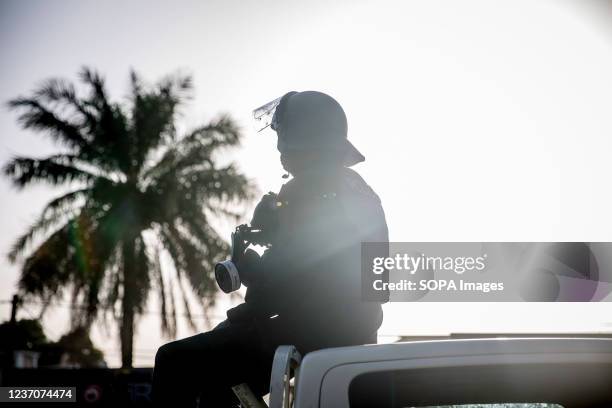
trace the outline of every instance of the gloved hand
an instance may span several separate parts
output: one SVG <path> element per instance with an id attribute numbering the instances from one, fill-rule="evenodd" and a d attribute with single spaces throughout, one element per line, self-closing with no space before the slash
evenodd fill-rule
<path id="1" fill-rule="evenodd" d="M 261 276 L 259 272 L 260 268 L 261 258 L 258 253 L 253 250 L 249 248 L 239 257 L 235 261 L 236 267 L 239 271 L 241 282 L 247 287 L 253 282 Z"/>
<path id="2" fill-rule="evenodd" d="M 243 323 L 247 322 L 252 321 L 254 317 L 249 307 L 246 303 L 242 303 L 226 312 L 229 323 L 233 324 L 236 323 Z"/>
<path id="3" fill-rule="evenodd" d="M 277 203 L 278 197 L 276 193 L 272 192 L 269 192 L 263 196 L 255 208 L 253 216 L 251 220 L 250 225 L 255 228 L 267 230 L 272 230 L 276 228 L 277 220 Z"/>

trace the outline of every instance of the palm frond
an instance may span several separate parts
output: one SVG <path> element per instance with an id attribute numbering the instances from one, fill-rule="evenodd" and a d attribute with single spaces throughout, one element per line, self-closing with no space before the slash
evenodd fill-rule
<path id="1" fill-rule="evenodd" d="M 183 303 L 183 307 L 185 316 L 185 320 L 186 320 L 189 326 L 192 331 L 197 332 L 198 328 L 193 317 L 191 310 L 191 306 L 188 295 L 187 291 L 183 284 L 183 280 L 181 279 L 181 275 L 179 275 L 177 286 L 179 287 Z"/>
<path id="2" fill-rule="evenodd" d="M 29 228 L 26 233 L 22 234 L 18 239 L 16 239 L 9 252 L 8 257 L 11 262 L 17 261 L 20 254 L 24 252 L 29 244 L 39 235 L 45 233 L 54 226 L 63 221 L 66 221 L 66 217 L 76 217 L 78 209 L 71 207 L 80 199 L 84 199 L 89 190 L 87 189 L 82 189 L 69 192 L 49 202 L 39 217 Z"/>
<path id="3" fill-rule="evenodd" d="M 255 196 L 256 190 L 252 182 L 248 179 L 238 170 L 234 164 L 230 164 L 220 168 L 199 170 L 190 169 L 192 170 L 185 172 L 185 178 L 193 180 L 191 186 L 193 194 L 197 194 L 198 197 L 205 196 L 214 199 L 218 199 L 222 202 L 227 203 L 250 200 Z"/>
<path id="4" fill-rule="evenodd" d="M 96 71 L 88 67 L 82 67 L 79 73 L 79 77 L 81 81 L 90 87 L 91 92 L 87 101 L 87 105 L 94 107 L 100 112 L 106 110 L 110 110 L 110 105 L 106 93 L 104 78 Z"/>
<path id="5" fill-rule="evenodd" d="M 108 100 L 104 78 L 97 71 L 84 66 L 79 73 L 80 80 L 89 88 L 89 96 L 81 101 L 82 105 L 92 112 L 96 119 L 89 130 L 91 142 L 91 147 L 89 153 L 93 162 L 108 171 L 119 171 L 127 175 L 133 166 L 131 154 L 133 150 L 129 136 L 129 121 L 128 116 L 120 104 L 112 103 Z"/>
<path id="6" fill-rule="evenodd" d="M 11 100 L 7 103 L 9 108 L 15 110 L 22 110 L 22 113 L 18 116 L 18 120 L 24 129 L 30 129 L 39 131 L 48 132 L 54 139 L 67 145 L 72 148 L 80 149 L 86 146 L 88 142 L 78 125 L 67 120 L 61 118 L 41 103 L 38 99 L 34 98 L 19 97 Z"/>
<path id="7" fill-rule="evenodd" d="M 195 166 L 209 168 L 214 166 L 213 156 L 215 152 L 221 149 L 234 147 L 238 145 L 240 140 L 240 130 L 233 120 L 227 116 L 222 116 L 214 121 L 204 126 L 196 128 L 179 140 L 176 144 L 166 151 L 164 155 L 156 162 L 142 173 L 144 178 L 159 178 Z"/>
<path id="8" fill-rule="evenodd" d="M 165 225 L 163 229 L 162 240 L 173 257 L 175 264 L 178 276 L 182 277 L 186 277 L 189 283 L 192 288 L 200 298 L 206 298 L 216 291 L 216 286 L 214 278 L 214 263 L 228 254 L 229 250 L 227 245 L 224 241 L 219 239 L 215 233 L 211 238 L 198 237 L 191 234 L 186 228 L 178 222 L 177 225 Z M 202 245 L 205 238 L 206 245 Z"/>
<path id="9" fill-rule="evenodd" d="M 44 82 L 34 93 L 35 99 L 45 101 L 46 103 L 63 104 L 73 109 L 75 113 L 80 115 L 81 122 L 79 128 L 86 127 L 91 127 L 95 126 L 97 119 L 93 113 L 78 96 L 75 86 L 65 80 L 56 78 L 52 78 Z M 83 136 L 86 140 L 86 135 Z"/>
<path id="10" fill-rule="evenodd" d="M 6 164 L 3 170 L 5 175 L 9 176 L 14 185 L 19 188 L 23 188 L 31 183 L 36 181 L 49 183 L 53 185 L 59 185 L 68 182 L 76 181 L 85 183 L 94 181 L 98 176 L 72 164 L 79 158 L 73 155 L 60 154 L 48 157 L 44 159 L 36 159 L 24 157 L 16 157 Z"/>
<path id="11" fill-rule="evenodd" d="M 158 297 L 160 301 L 160 310 L 161 330 L 164 335 L 171 338 L 176 337 L 176 323 L 175 316 L 171 313 L 174 308 L 174 306 L 168 302 L 173 302 L 173 300 L 167 298 L 171 295 L 167 292 L 172 290 L 171 285 L 168 290 L 166 285 L 162 270 L 160 257 L 161 255 L 159 248 L 155 248 L 154 262 L 153 267 L 153 272 L 157 279 Z"/>
<path id="12" fill-rule="evenodd" d="M 178 108 L 185 98 L 185 83 L 190 83 L 189 77 L 170 77 L 151 89 L 146 88 L 136 73 L 132 72 L 131 76 L 132 88 L 132 104 L 130 128 L 135 149 L 133 154 L 139 169 L 145 164 L 148 155 L 154 153 L 160 144 L 173 142 L 175 138 L 175 132 L 174 121 Z"/>

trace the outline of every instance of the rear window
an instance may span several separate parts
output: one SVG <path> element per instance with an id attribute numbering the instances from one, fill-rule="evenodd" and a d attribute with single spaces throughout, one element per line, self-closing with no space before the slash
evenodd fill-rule
<path id="1" fill-rule="evenodd" d="M 582 404 L 586 406 L 610 406 L 610 385 L 612 381 L 612 365 L 573 364 L 528 364 L 497 366 L 474 366 L 394 370 L 365 373 L 354 378 L 349 387 L 348 393 L 351 408 L 451 408 L 558 408 Z"/>
<path id="2" fill-rule="evenodd" d="M 409 407 L 412 408 L 563 408 L 562 406 L 557 404 L 541 403 L 494 403 L 492 404 L 472 404 L 450 405 L 441 405 L 422 407 Z"/>

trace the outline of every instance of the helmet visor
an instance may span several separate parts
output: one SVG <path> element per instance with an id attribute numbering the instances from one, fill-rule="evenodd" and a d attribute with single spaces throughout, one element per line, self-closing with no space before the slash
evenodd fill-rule
<path id="1" fill-rule="evenodd" d="M 281 96 L 259 107 L 253 111 L 253 118 L 254 118 L 257 131 L 259 132 L 269 127 L 273 129 L 275 128 L 273 123 L 274 115 L 276 109 L 281 102 L 282 96 Z"/>

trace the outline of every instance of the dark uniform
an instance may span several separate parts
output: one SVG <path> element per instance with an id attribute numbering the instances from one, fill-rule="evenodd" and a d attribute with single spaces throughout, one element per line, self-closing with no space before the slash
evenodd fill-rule
<path id="1" fill-rule="evenodd" d="M 256 317 L 261 338 L 272 347 L 282 344 L 293 344 L 303 353 L 319 348 L 376 342 L 376 332 L 382 321 L 382 311 L 380 303 L 361 301 L 360 256 L 361 242 L 387 242 L 387 227 L 379 198 L 358 174 L 350 169 L 338 166 L 334 168 L 314 168 L 300 175 L 285 185 L 278 194 L 279 212 L 279 229 L 271 248 L 265 252 L 258 267 L 258 278 L 248 289 L 245 303 L 228 312 L 230 319 L 243 315 Z"/>
<path id="2" fill-rule="evenodd" d="M 383 318 L 381 303 L 361 300 L 361 242 L 387 242 L 388 234 L 384 213 L 378 197 L 357 173 L 341 164 L 328 163 L 297 173 L 293 179 L 284 185 L 276 198 L 277 225 L 271 240 L 271 245 L 258 261 L 240 267 L 248 269 L 251 276 L 244 303 L 228 311 L 228 320 L 212 331 L 168 344 L 160 348 L 156 357 L 154 380 L 154 396 L 160 406 L 194 406 L 198 395 L 201 406 L 222 407 L 236 404 L 230 386 L 245 382 L 259 395 L 268 394 L 272 357 L 277 346 L 285 344 L 295 345 L 302 354 L 323 348 L 374 343 Z"/>

